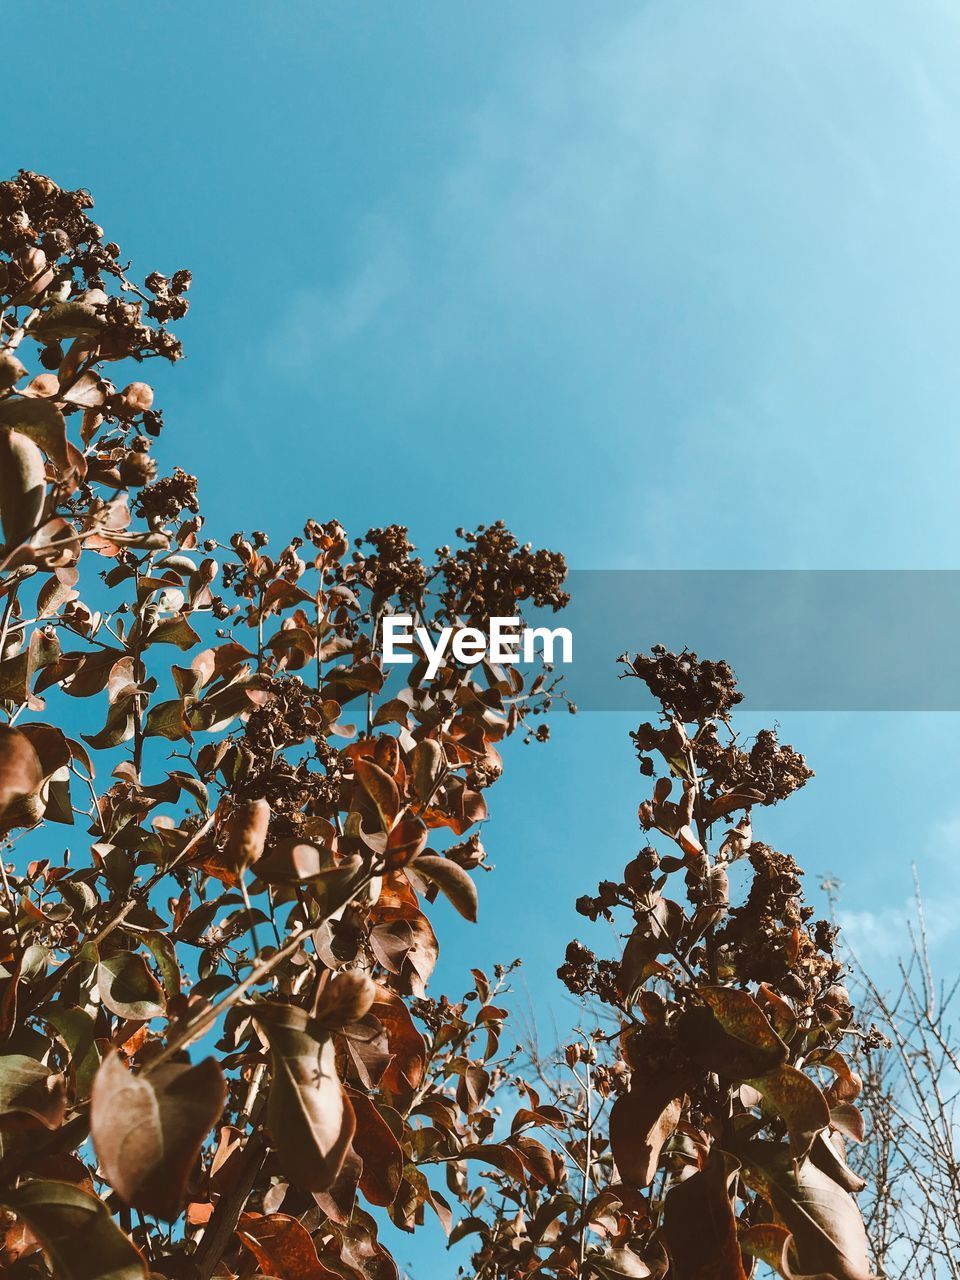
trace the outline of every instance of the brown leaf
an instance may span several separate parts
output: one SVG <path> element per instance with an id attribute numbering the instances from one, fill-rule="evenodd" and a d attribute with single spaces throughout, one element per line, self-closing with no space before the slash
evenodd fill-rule
<path id="1" fill-rule="evenodd" d="M 357 779 L 377 810 L 384 831 L 390 831 L 400 809 L 400 796 L 394 779 L 383 769 L 371 760 L 361 758 L 356 760 L 354 766 Z"/>
<path id="2" fill-rule="evenodd" d="M 407 816 L 399 821 L 388 836 L 385 855 L 386 870 L 394 870 L 410 863 L 425 846 L 428 836 L 427 828 L 419 817 Z"/>
<path id="3" fill-rule="evenodd" d="M 349 970 L 333 976 L 321 993 L 314 1015 L 317 1024 L 332 1032 L 340 1031 L 344 1026 L 360 1021 L 370 1010 L 376 998 L 377 990 L 375 983 L 368 975 L 357 970 Z"/>
<path id="4" fill-rule="evenodd" d="M 270 806 L 266 799 L 260 798 L 240 803 L 231 812 L 227 825 L 227 850 L 230 861 L 241 872 L 257 862 L 263 852 L 271 816 Z"/>
<path id="5" fill-rule="evenodd" d="M 353 1139 L 353 1150 L 364 1163 L 359 1182 L 360 1189 L 370 1204 L 388 1207 L 396 1197 L 403 1174 L 404 1159 L 402 1150 L 392 1130 L 377 1108 L 365 1094 L 352 1091 L 350 1097 L 356 1118 L 356 1129 Z"/>
<path id="6" fill-rule="evenodd" d="M 785 1280 L 834 1280 L 821 1272 L 814 1276 L 799 1274 L 793 1267 L 791 1260 L 793 1249 L 793 1235 L 787 1228 L 773 1223 L 763 1223 L 741 1229 L 739 1236 L 742 1251 L 754 1258 L 765 1263 Z"/>
<path id="7" fill-rule="evenodd" d="M 526 1173 L 523 1162 L 514 1150 L 502 1144 L 489 1143 L 485 1144 L 469 1144 L 460 1151 L 459 1158 L 474 1160 L 488 1164 L 506 1174 L 510 1178 L 522 1185 L 526 1184 Z"/>
<path id="8" fill-rule="evenodd" d="M 91 1135 L 100 1165 L 108 1181 L 126 1203 L 142 1211 L 172 1221 L 179 1213 L 189 1178 L 204 1141 L 223 1110 L 226 1099 L 226 1083 L 218 1061 L 210 1057 L 196 1065 L 171 1063 L 148 1074 L 133 1075 L 114 1051 L 105 1058 L 93 1082 L 90 1117 Z"/>
<path id="9" fill-rule="evenodd" d="M 378 984 L 377 997 L 371 1011 L 383 1026 L 386 1032 L 392 1057 L 383 1076 L 383 1086 L 401 1097 L 407 1097 L 421 1084 L 426 1058 L 426 1043 L 413 1022 L 406 1004 L 393 992 L 384 986 Z"/>
<path id="10" fill-rule="evenodd" d="M 736 1222 L 728 1189 L 729 1180 L 733 1172 L 722 1153 L 714 1150 L 703 1170 L 693 1174 L 668 1192 L 665 1204 L 663 1230 L 671 1264 L 671 1280 L 747 1280 L 737 1239 Z"/>
<path id="11" fill-rule="evenodd" d="M 704 988 L 696 989 L 708 1007 L 692 1006 L 685 1010 L 678 1022 L 681 1043 L 688 1054 L 708 1070 L 717 1071 L 732 1079 L 743 1080 L 766 1074 L 786 1059 L 788 1048 L 776 1033 L 756 1001 L 747 992 L 731 988 Z"/>
<path id="12" fill-rule="evenodd" d="M 413 769 L 414 785 L 418 799 L 424 804 L 430 799 L 446 766 L 446 759 L 443 748 L 440 743 L 432 739 L 425 739 L 416 746 L 413 756 Z"/>
<path id="13" fill-rule="evenodd" d="M 757 1141 L 747 1144 L 742 1153 L 744 1170 L 751 1185 L 770 1202 L 780 1222 L 793 1233 L 796 1269 L 804 1274 L 824 1273 L 838 1280 L 872 1280 L 863 1221 L 853 1196 L 809 1159 L 796 1163 L 788 1145 Z"/>
<path id="14" fill-rule="evenodd" d="M 434 883 L 455 908 L 461 916 L 473 923 L 477 922 L 478 902 L 478 893 L 474 880 L 467 871 L 451 860 L 437 855 L 425 854 L 417 858 L 411 868 Z"/>
<path id="15" fill-rule="evenodd" d="M 356 1129 L 353 1110 L 336 1073 L 334 1040 L 304 1010 L 292 1005 L 258 1003 L 249 1009 L 267 1039 L 271 1050 L 272 1076 L 266 1117 L 282 1171 L 292 1183 L 306 1191 L 323 1191 L 334 1183 Z"/>
<path id="16" fill-rule="evenodd" d="M 825 1097 L 816 1084 L 800 1070 L 784 1062 L 771 1072 L 745 1082 L 758 1091 L 770 1108 L 780 1115 L 789 1133 L 792 1153 L 800 1160 L 808 1154 L 814 1139 L 830 1122 L 830 1111 Z"/>
<path id="17" fill-rule="evenodd" d="M 285 1214 L 278 1213 L 265 1216 L 253 1213 L 243 1213 L 239 1221 L 238 1236 L 242 1244 L 255 1258 L 264 1275 L 278 1277 L 284 1280 L 337 1280 L 337 1274 L 329 1271 L 320 1263 L 314 1243 L 309 1233 L 297 1219 Z"/>
<path id="18" fill-rule="evenodd" d="M 16 729 L 3 724 L 0 728 L 0 815 L 17 801 L 36 792 L 42 784 L 44 775 L 39 758 L 28 737 Z"/>
<path id="19" fill-rule="evenodd" d="M 635 1080 L 629 1092 L 620 1096 L 612 1107 L 609 1120 L 609 1134 L 612 1153 L 621 1180 L 639 1187 L 647 1187 L 652 1183 L 663 1146 L 675 1130 L 682 1110 L 682 1098 L 668 1096 L 675 1082 L 659 1083 Z"/>

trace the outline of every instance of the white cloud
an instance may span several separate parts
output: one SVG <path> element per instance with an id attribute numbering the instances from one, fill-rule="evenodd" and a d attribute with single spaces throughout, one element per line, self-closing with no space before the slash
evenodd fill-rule
<path id="1" fill-rule="evenodd" d="M 932 872 L 926 878 L 936 886 L 925 893 L 922 870 L 919 876 L 919 886 L 927 944 L 932 949 L 955 940 L 960 928 L 960 813 L 942 819 L 934 825 L 922 848 L 919 866 Z M 899 904 L 883 906 L 875 910 L 839 910 L 838 916 L 844 942 L 867 967 L 872 963 L 889 961 L 908 956 L 912 947 L 911 937 L 920 937 L 916 899 L 912 893 Z"/>

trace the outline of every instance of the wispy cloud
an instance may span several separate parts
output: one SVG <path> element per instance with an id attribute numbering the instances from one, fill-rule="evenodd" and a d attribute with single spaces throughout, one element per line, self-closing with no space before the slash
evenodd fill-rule
<path id="1" fill-rule="evenodd" d="M 955 940 L 960 929 L 960 813 L 938 820 L 921 849 L 921 864 L 927 868 L 931 890 L 925 895 L 922 879 L 919 884 L 924 929 L 928 946 L 933 949 Z M 864 964 L 883 963 L 908 954 L 919 927 L 917 900 L 912 893 L 900 903 L 882 906 L 874 910 L 839 910 L 838 917 L 845 942 Z"/>
<path id="2" fill-rule="evenodd" d="M 288 300 L 267 348 L 266 357 L 278 371 L 303 370 L 307 372 L 319 353 L 368 336 L 371 330 L 384 321 L 410 281 L 410 270 L 402 233 L 385 219 L 370 218 L 359 235 L 355 262 L 342 278 L 334 281 L 312 282 L 308 279 Z"/>

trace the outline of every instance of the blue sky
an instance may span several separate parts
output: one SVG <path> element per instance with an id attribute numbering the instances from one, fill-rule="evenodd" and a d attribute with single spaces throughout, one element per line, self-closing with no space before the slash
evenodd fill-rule
<path id="1" fill-rule="evenodd" d="M 957 559 L 956 483 L 960 464 L 960 79 L 960 10 L 942 0 L 845 0 L 832 4 L 779 0 L 506 4 L 181 0 L 146 6 L 107 0 L 42 1 L 6 15 L 4 170 L 29 167 L 95 192 L 98 218 L 144 269 L 193 268 L 192 312 L 182 330 L 190 358 L 156 380 L 169 424 L 162 455 L 199 473 L 213 527 L 258 526 L 283 537 L 311 514 L 357 528 L 399 520 L 429 549 L 459 526 L 503 516 L 522 537 L 563 550 L 576 568 L 953 568 Z M 955 715 L 784 715 L 783 736 L 808 751 L 817 781 L 754 828 L 818 873 L 842 878 L 853 938 L 882 970 L 903 935 L 913 860 L 929 893 L 937 950 L 949 973 L 960 897 L 959 725 Z M 448 914 L 443 974 L 454 989 L 466 964 L 525 955 L 525 976 L 537 1008 L 565 1007 L 551 975 L 569 936 L 590 934 L 571 903 L 634 850 L 640 785 L 621 716 L 596 714 L 559 720 L 548 748 L 517 750 L 485 836 L 499 871 L 484 881 L 480 925 L 471 932 Z"/>

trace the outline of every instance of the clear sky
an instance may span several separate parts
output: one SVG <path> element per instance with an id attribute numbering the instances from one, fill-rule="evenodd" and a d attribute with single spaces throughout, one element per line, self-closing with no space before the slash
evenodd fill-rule
<path id="1" fill-rule="evenodd" d="M 423 2 L 38 0 L 5 12 L 3 170 L 29 167 L 94 191 L 97 218 L 143 269 L 193 268 L 192 312 L 182 328 L 189 359 L 156 379 L 168 424 L 162 456 L 198 473 L 213 528 L 262 527 L 281 538 L 310 516 L 339 518 L 356 531 L 398 520 L 429 550 L 460 525 L 504 517 L 520 536 L 564 551 L 576 568 L 947 568 L 957 566 L 960 453 L 960 9 L 945 0 L 778 0 Z M 755 822 L 755 833 L 794 852 L 811 875 L 837 873 L 856 945 L 882 970 L 902 939 L 912 860 L 927 890 L 938 953 L 949 973 L 960 903 L 960 723 L 955 715 L 784 715 L 782 735 L 807 751 L 819 777 L 789 804 Z M 443 976 L 454 991 L 466 966 L 521 954 L 536 1005 L 568 1015 L 552 974 L 569 937 L 591 933 L 571 905 L 636 848 L 640 784 L 621 717 L 601 713 L 560 720 L 548 747 L 516 750 L 484 836 L 499 870 L 482 883 L 481 923 L 471 931 L 448 912 Z"/>

